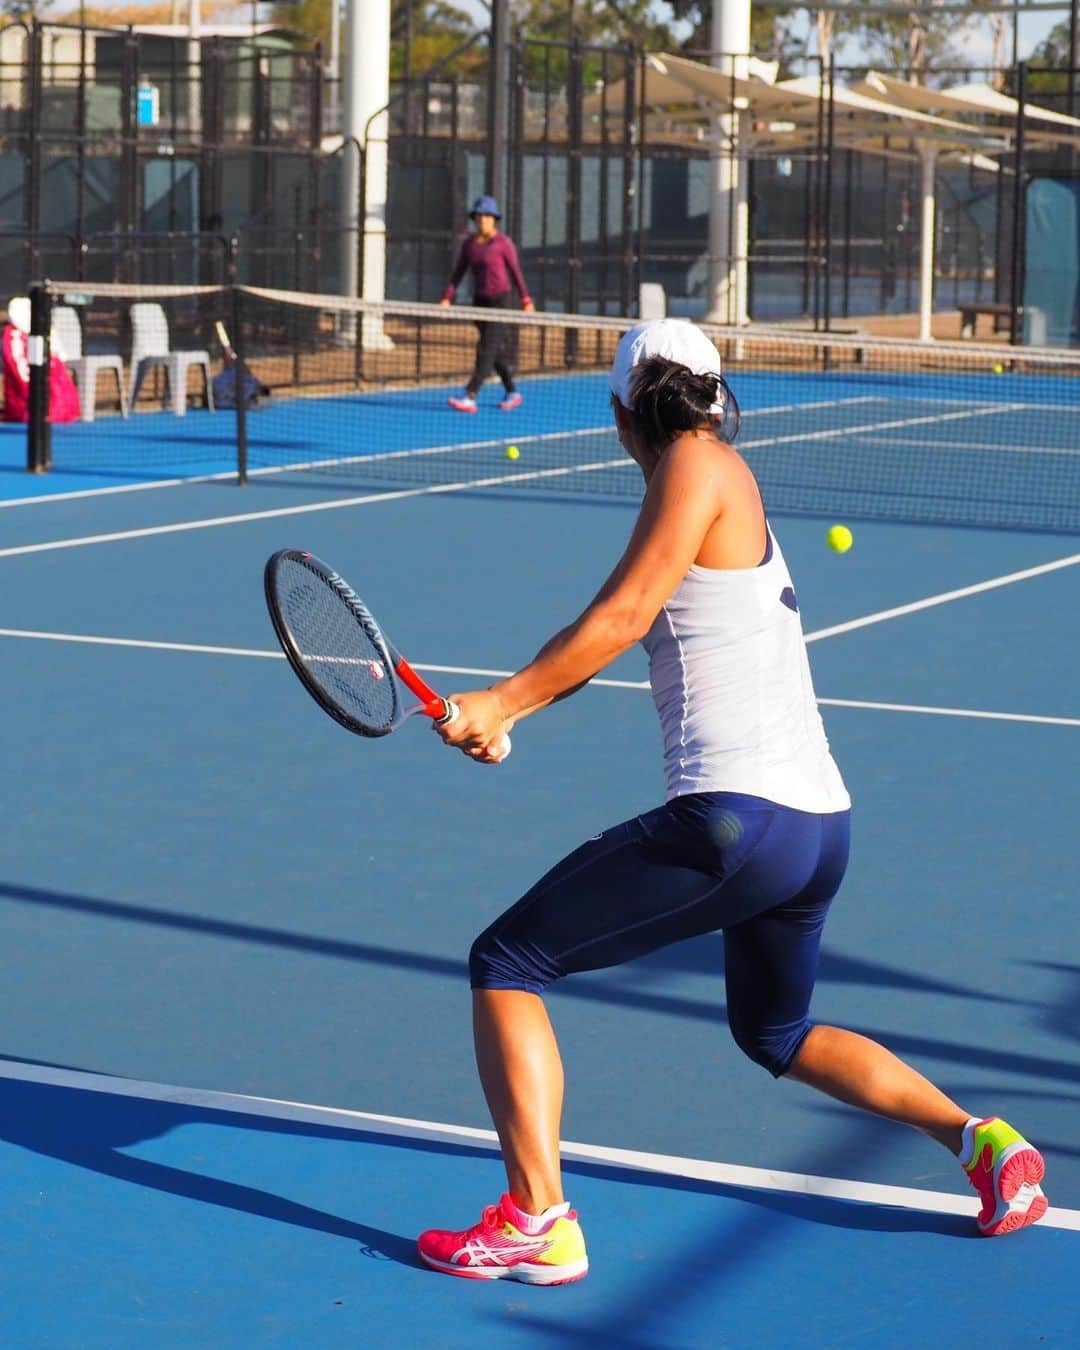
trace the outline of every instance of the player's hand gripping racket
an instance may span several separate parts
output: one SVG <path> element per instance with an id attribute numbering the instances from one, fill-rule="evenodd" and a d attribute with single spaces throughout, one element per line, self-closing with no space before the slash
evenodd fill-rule
<path id="1" fill-rule="evenodd" d="M 270 556 L 264 570 L 265 596 L 276 635 L 294 672 L 318 705 L 345 728 L 364 737 L 382 737 L 397 729 L 407 717 L 419 712 L 441 723 L 454 721 L 460 710 L 433 690 L 388 640 L 372 614 L 343 578 L 308 552 L 286 548 Z M 421 701 L 415 705 L 402 707 L 399 682 Z M 505 759 L 512 746 L 505 735 L 497 759 Z"/>

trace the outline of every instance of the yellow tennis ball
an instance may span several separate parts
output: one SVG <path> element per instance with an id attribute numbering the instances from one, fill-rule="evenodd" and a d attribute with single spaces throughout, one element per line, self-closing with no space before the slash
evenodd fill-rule
<path id="1" fill-rule="evenodd" d="M 516 445 L 510 445 L 506 451 L 506 457 L 510 460 L 516 460 L 519 458 L 520 452 Z"/>
<path id="2" fill-rule="evenodd" d="M 993 373 L 998 374 L 1002 374 L 1004 371 L 1004 366 L 1000 363 L 995 363 L 993 366 Z"/>
<path id="3" fill-rule="evenodd" d="M 828 529 L 827 538 L 828 546 L 836 553 L 846 553 L 853 545 L 853 534 L 847 526 L 837 524 Z"/>

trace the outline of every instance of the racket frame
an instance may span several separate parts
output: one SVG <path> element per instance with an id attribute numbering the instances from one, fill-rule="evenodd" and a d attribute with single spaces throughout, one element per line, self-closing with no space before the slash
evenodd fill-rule
<path id="1" fill-rule="evenodd" d="M 377 738 L 390 734 L 409 716 L 419 712 L 440 723 L 453 720 L 458 715 L 455 705 L 438 694 L 413 668 L 387 638 L 372 613 L 346 581 L 327 564 L 306 550 L 286 548 L 272 554 L 264 568 L 264 588 L 267 606 L 276 635 L 289 664 L 309 694 L 327 714 L 349 731 L 368 738 Z M 277 577 L 284 562 L 295 562 L 307 568 L 318 582 L 327 586 L 344 604 L 377 651 L 392 682 L 392 671 L 419 701 L 417 705 L 402 709 L 397 686 L 393 684 L 393 713 L 388 723 L 380 729 L 359 721 L 344 710 L 322 687 L 309 670 L 295 638 L 282 612 L 277 593 Z"/>

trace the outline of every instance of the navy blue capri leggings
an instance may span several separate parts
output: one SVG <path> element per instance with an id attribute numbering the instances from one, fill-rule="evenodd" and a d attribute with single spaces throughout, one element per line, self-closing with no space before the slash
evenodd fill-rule
<path id="1" fill-rule="evenodd" d="M 590 839 L 553 868 L 475 941 L 469 957 L 472 988 L 542 992 L 549 983 L 568 974 L 615 966 L 675 942 L 723 929 L 729 1026 L 738 1046 L 777 1077 L 786 1073 L 810 1027 L 808 1012 L 817 970 L 821 934 L 829 906 L 843 878 L 848 856 L 850 812 L 821 815 L 793 810 L 753 796 L 715 792 L 685 795 Z"/>

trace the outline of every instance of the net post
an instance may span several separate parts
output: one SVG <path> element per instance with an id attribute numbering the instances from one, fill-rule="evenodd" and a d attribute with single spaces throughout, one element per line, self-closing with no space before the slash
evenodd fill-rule
<path id="1" fill-rule="evenodd" d="M 248 483 L 248 448 L 246 411 L 247 377 L 241 296 L 241 292 L 234 275 L 229 289 L 229 293 L 234 354 L 236 431 L 237 451 L 237 485 L 243 487 Z"/>
<path id="2" fill-rule="evenodd" d="M 29 367 L 27 450 L 27 470 L 32 473 L 46 473 L 52 469 L 51 426 L 49 419 L 50 387 L 49 374 L 51 318 L 51 299 L 46 282 L 36 282 L 29 287 L 30 309 L 30 332 L 27 338 L 27 356 Z"/>

